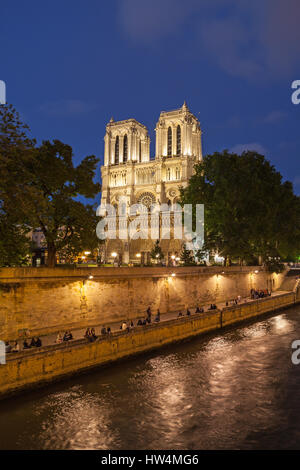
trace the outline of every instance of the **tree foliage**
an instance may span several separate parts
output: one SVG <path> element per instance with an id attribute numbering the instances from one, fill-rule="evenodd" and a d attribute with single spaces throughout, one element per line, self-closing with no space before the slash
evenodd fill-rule
<path id="1" fill-rule="evenodd" d="M 300 241 L 300 204 L 299 197 L 294 194 L 292 185 L 289 181 L 283 182 L 281 176 L 265 157 L 255 152 L 243 152 L 242 156 L 225 151 L 205 156 L 202 162 L 195 166 L 195 173 L 191 178 L 187 187 L 181 190 L 182 203 L 205 204 L 205 242 L 204 249 L 216 252 L 221 256 L 231 259 L 238 259 L 242 262 L 253 263 L 259 256 L 266 263 L 275 258 L 295 257 L 299 253 Z"/>
<path id="2" fill-rule="evenodd" d="M 157 240 L 150 254 L 151 259 L 161 262 L 164 257 L 164 255 L 160 246 L 160 244 L 159 240 Z"/>
<path id="3" fill-rule="evenodd" d="M 18 114 L 11 105 L 0 107 L 0 169 L 1 173 L 0 194 L 1 211 L 10 218 L 14 217 L 19 225 L 27 226 L 35 228 L 40 227 L 46 239 L 48 255 L 48 266 L 54 266 L 57 252 L 68 246 L 78 250 L 87 240 L 87 233 L 91 234 L 91 225 L 95 222 L 94 231 L 96 226 L 95 218 L 92 207 L 79 201 L 78 197 L 94 198 L 101 186 L 93 181 L 98 160 L 95 156 L 86 156 L 76 168 L 73 162 L 73 152 L 71 147 L 57 140 L 49 141 L 43 141 L 41 145 L 37 146 L 35 141 L 28 137 L 28 127 L 21 122 Z"/>
<path id="4" fill-rule="evenodd" d="M 196 264 L 194 255 L 193 251 L 187 249 L 186 244 L 184 244 L 180 255 L 180 259 L 182 263 L 186 266 L 191 266 Z"/>

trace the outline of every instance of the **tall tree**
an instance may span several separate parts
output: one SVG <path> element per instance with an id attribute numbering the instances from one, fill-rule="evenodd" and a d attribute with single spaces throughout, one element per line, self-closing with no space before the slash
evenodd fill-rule
<path id="1" fill-rule="evenodd" d="M 17 210 L 19 223 L 35 228 L 40 226 L 46 239 L 48 256 L 48 266 L 55 266 L 56 252 L 61 249 L 84 236 L 86 226 L 90 224 L 91 218 L 91 207 L 84 204 L 78 200 L 79 197 L 92 198 L 100 191 L 100 185 L 93 182 L 98 159 L 94 156 L 85 157 L 77 167 L 74 166 L 72 148 L 58 140 L 51 141 L 45 141 L 39 146 L 27 136 L 28 130 L 27 126 L 22 124 L 16 111 L 10 106 L 5 106 L 0 112 L 0 169 L 2 177 L 0 187 L 0 202 L 3 212 L 10 214 Z"/>
<path id="2" fill-rule="evenodd" d="M 181 261 L 182 261 L 185 266 L 191 266 L 196 264 L 194 255 L 193 251 L 187 249 L 186 244 L 184 244 L 180 256 Z"/>
<path id="3" fill-rule="evenodd" d="M 205 242 L 204 249 L 217 252 L 223 257 L 237 259 L 241 262 L 252 262 L 261 256 L 265 263 L 271 258 L 284 257 L 289 253 L 299 251 L 300 237 L 299 197 L 294 194 L 291 183 L 282 181 L 282 177 L 269 162 L 261 155 L 255 152 L 244 152 L 241 156 L 225 151 L 205 156 L 202 162 L 195 166 L 195 173 L 191 178 L 188 185 L 181 193 L 182 202 L 195 204 L 200 203 L 205 204 Z"/>
<path id="4" fill-rule="evenodd" d="M 156 240 L 155 244 L 150 254 L 151 259 L 158 261 L 156 262 L 160 262 L 163 260 L 164 256 L 164 255 L 161 248 L 159 240 Z"/>

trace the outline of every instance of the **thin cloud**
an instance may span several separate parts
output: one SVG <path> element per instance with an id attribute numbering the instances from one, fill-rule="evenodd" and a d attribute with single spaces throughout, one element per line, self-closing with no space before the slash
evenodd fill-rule
<path id="1" fill-rule="evenodd" d="M 275 123 L 280 122 L 286 119 L 288 115 L 288 113 L 280 111 L 272 111 L 262 118 L 262 122 L 268 124 L 270 123 L 271 124 Z"/>
<path id="2" fill-rule="evenodd" d="M 121 0 L 119 4 L 118 18 L 122 28 L 125 33 L 130 39 L 140 41 L 144 43 L 149 43 L 158 40 L 175 32 L 179 26 L 183 23 L 195 7 L 196 1 L 192 0 L 188 3 L 185 3 L 180 0 Z"/>
<path id="3" fill-rule="evenodd" d="M 265 79 L 275 79 L 290 75 L 298 67 L 300 48 L 300 0 L 254 0 L 250 2 L 245 0 L 234 1 L 230 0 L 192 0 L 185 2 L 178 0 L 120 0 L 118 14 L 119 22 L 125 35 L 138 45 L 145 44 L 156 44 L 163 48 L 162 39 L 167 36 L 180 35 L 184 27 L 189 29 L 189 47 L 195 60 L 199 60 L 205 57 L 216 64 L 230 75 L 258 80 Z M 186 38 L 182 35 L 183 43 Z"/>
<path id="4" fill-rule="evenodd" d="M 76 99 L 67 99 L 65 100 L 60 100 L 46 103 L 40 106 L 40 111 L 44 114 L 55 117 L 59 117 L 76 116 L 89 113 L 96 108 L 95 104 L 86 102 L 82 100 Z"/>
<path id="5" fill-rule="evenodd" d="M 253 142 L 255 143 L 242 144 L 238 144 L 229 149 L 229 152 L 238 154 L 242 154 L 245 151 L 254 151 L 265 156 L 268 152 L 266 148 L 259 143 L 257 143 Z"/>

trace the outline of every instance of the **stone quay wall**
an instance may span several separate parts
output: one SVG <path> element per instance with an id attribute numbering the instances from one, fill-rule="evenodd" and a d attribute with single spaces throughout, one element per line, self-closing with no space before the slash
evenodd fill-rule
<path id="1" fill-rule="evenodd" d="M 86 370 L 97 367 L 131 356 L 188 338 L 208 332 L 218 331 L 227 325 L 237 324 L 268 312 L 273 312 L 300 303 L 300 287 L 293 290 L 295 291 L 239 305 L 209 313 L 194 315 L 151 325 L 139 327 L 131 332 L 118 332 L 92 343 L 82 340 L 73 341 L 70 343 L 47 346 L 37 350 L 29 350 L 7 356 L 7 364 L 0 366 L 0 399 L 29 388 L 45 385 L 55 380 L 59 380 Z"/>
<path id="2" fill-rule="evenodd" d="M 138 267 L 134 268 L 76 268 L 72 269 L 58 268 L 0 268 L 0 339 L 12 341 L 23 335 L 27 329 L 31 335 L 41 335 L 54 333 L 60 330 L 73 329 L 112 323 L 144 316 L 149 305 L 154 312 L 159 308 L 162 313 L 174 311 L 203 304 L 223 302 L 240 296 L 244 297 L 248 296 L 251 288 L 277 290 L 285 276 L 267 273 L 260 267 L 232 267 L 228 268 L 212 267 L 180 267 L 174 268 L 153 267 L 147 268 Z"/>

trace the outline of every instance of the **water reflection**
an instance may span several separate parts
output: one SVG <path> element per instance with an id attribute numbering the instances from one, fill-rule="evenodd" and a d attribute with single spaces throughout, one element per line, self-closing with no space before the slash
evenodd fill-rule
<path id="1" fill-rule="evenodd" d="M 146 355 L 127 362 L 83 376 L 13 400 L 0 403 L 0 449 L 149 449 L 296 448 L 300 448 L 300 406 L 297 398 L 300 385 L 300 366 L 292 366 L 290 345 L 294 339 L 300 339 L 300 311 L 295 309 L 257 323 L 226 331 L 221 335 L 201 338 Z"/>

